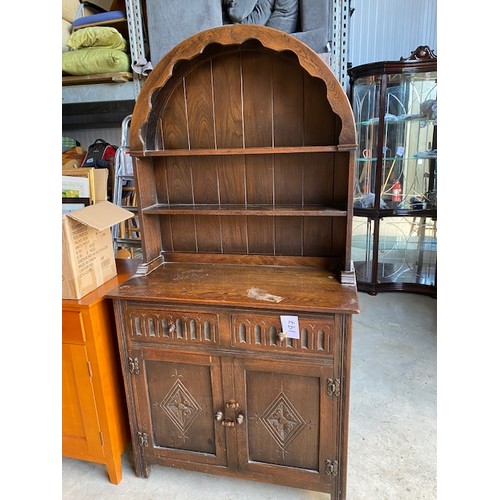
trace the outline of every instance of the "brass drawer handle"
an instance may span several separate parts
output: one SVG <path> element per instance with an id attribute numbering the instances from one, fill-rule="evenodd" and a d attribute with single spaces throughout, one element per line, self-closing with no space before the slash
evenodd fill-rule
<path id="1" fill-rule="evenodd" d="M 236 421 L 232 419 L 224 418 L 222 411 L 217 411 L 215 415 L 215 420 L 219 422 L 221 422 L 222 425 L 226 427 L 233 427 L 237 424 L 240 425 L 244 422 L 245 418 L 243 414 L 241 413 L 237 415 L 236 420 Z"/>

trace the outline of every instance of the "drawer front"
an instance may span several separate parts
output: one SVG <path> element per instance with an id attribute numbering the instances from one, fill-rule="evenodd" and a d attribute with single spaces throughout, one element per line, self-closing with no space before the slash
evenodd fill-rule
<path id="1" fill-rule="evenodd" d="M 159 342 L 167 344 L 214 345 L 219 345 L 218 318 L 217 314 L 201 313 L 190 311 L 180 311 L 146 307 L 128 306 L 125 312 L 127 334 L 132 341 L 147 342 Z"/>
<path id="2" fill-rule="evenodd" d="M 279 338 L 282 330 L 280 315 L 271 316 L 237 314 L 231 317 L 231 345 L 235 348 L 262 351 L 310 354 L 331 354 L 336 352 L 339 337 L 338 333 L 343 319 L 337 316 L 321 319 L 312 318 L 299 316 L 299 339 L 285 338 Z"/>
<path id="3" fill-rule="evenodd" d="M 62 311 L 62 342 L 67 343 L 84 344 L 86 340 L 85 335 L 83 318 L 81 313 L 77 311 Z"/>

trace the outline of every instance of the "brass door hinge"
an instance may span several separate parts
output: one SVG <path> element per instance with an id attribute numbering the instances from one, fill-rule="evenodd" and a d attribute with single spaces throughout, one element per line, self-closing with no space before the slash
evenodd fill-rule
<path id="1" fill-rule="evenodd" d="M 341 382 L 340 378 L 333 379 L 328 377 L 327 382 L 327 394 L 330 396 L 334 396 L 339 397 L 341 393 Z"/>
<path id="2" fill-rule="evenodd" d="M 335 476 L 337 476 L 338 472 L 338 461 L 332 461 L 328 459 L 325 462 L 325 474 Z"/>
<path id="3" fill-rule="evenodd" d="M 147 433 L 143 432 L 137 432 L 138 443 L 140 447 L 148 447 L 148 442 Z"/>
<path id="4" fill-rule="evenodd" d="M 128 369 L 131 374 L 139 374 L 140 372 L 139 365 L 139 361 L 137 357 L 133 358 L 129 357 L 128 360 Z"/>

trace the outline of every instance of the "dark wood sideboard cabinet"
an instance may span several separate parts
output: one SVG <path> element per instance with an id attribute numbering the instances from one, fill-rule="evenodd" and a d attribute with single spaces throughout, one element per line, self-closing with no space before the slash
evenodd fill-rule
<path id="1" fill-rule="evenodd" d="M 345 499 L 352 316 L 360 311 L 350 252 L 356 135 L 352 111 L 346 95 L 328 66 L 307 46 L 286 33 L 262 26 L 230 25 L 199 32 L 168 52 L 147 78 L 134 109 L 130 131 L 130 153 L 133 159 L 142 237 L 143 260 L 135 276 L 107 294 L 113 300 L 129 414 L 136 474 L 148 478 L 151 465 L 163 465 L 331 493 L 332 499 Z"/>

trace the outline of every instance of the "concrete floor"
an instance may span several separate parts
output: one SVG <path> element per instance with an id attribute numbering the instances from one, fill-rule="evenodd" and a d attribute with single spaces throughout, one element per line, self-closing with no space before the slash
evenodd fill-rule
<path id="1" fill-rule="evenodd" d="M 354 317 L 347 492 L 347 500 L 416 500 L 437 498 L 436 396 L 437 372 L 436 361 L 437 327 L 437 300 L 422 295 L 402 293 L 382 293 L 375 296 L 359 293 L 361 313 Z M 131 449 L 123 454 L 123 480 L 118 486 L 109 483 L 104 465 L 62 458 L 62 498 L 66 500 L 101 500 L 110 498 L 152 500 L 158 499 L 181 500 L 323 500 L 330 498 L 327 494 L 215 476 L 153 465 L 149 479 L 139 479 L 133 471 Z"/>

